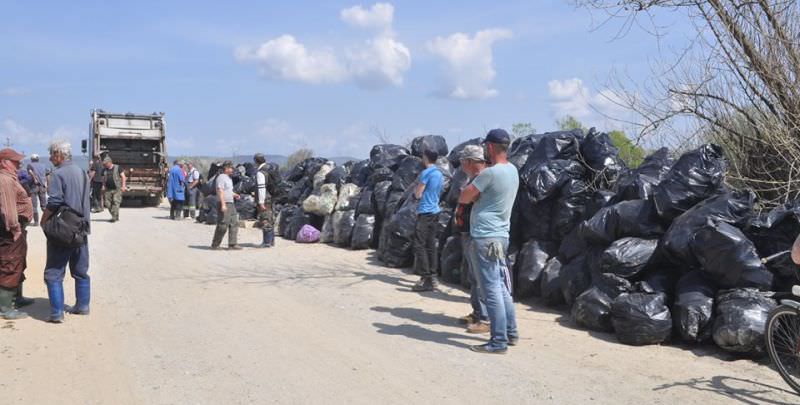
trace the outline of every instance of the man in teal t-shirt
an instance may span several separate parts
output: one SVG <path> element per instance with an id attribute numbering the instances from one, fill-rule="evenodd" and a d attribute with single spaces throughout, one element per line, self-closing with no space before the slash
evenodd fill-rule
<path id="1" fill-rule="evenodd" d="M 519 179 L 517 169 L 507 161 L 507 150 L 511 140 L 506 131 L 499 129 L 490 130 L 484 142 L 492 166 L 482 171 L 462 193 L 458 201 L 463 204 L 474 202 L 470 218 L 472 245 L 468 253 L 470 263 L 478 272 L 479 291 L 484 299 L 490 322 L 491 339 L 486 345 L 471 346 L 471 350 L 482 353 L 505 354 L 509 345 L 515 345 L 518 339 L 515 311 L 510 292 L 510 276 L 505 253 L 508 247 L 511 213 L 519 186 Z"/>
<path id="2" fill-rule="evenodd" d="M 438 158 L 438 151 L 426 149 L 423 153 L 422 160 L 425 168 L 420 175 L 419 182 L 415 191 L 415 196 L 419 201 L 414 241 L 415 268 L 421 278 L 411 289 L 418 292 L 435 290 L 439 286 L 436 278 L 437 270 L 437 252 L 436 245 L 440 197 L 443 185 L 443 174 L 435 165 Z"/>

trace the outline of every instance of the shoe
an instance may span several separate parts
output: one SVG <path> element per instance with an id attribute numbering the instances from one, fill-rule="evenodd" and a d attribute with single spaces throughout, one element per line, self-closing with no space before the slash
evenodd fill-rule
<path id="1" fill-rule="evenodd" d="M 490 332 L 490 326 L 487 322 L 478 322 L 467 325 L 466 332 L 473 334 L 482 334 Z"/>
<path id="2" fill-rule="evenodd" d="M 217 245 L 212 245 L 210 248 L 210 250 L 221 250 L 221 247 Z"/>
<path id="3" fill-rule="evenodd" d="M 116 219 L 112 219 L 108 221 L 111 223 L 114 223 L 118 221 Z"/>
<path id="4" fill-rule="evenodd" d="M 16 291 L 15 302 L 15 304 L 16 308 L 20 308 L 26 306 L 32 305 L 34 302 L 34 300 L 30 298 L 27 298 L 23 296 L 23 287 L 22 289 L 23 284 L 21 282 Z"/>
<path id="5" fill-rule="evenodd" d="M 11 310 L 4 312 L 0 312 L 0 317 L 1 317 L 5 320 L 12 320 L 23 319 L 28 317 L 28 313 L 20 311 L 16 309 L 11 309 Z"/>
<path id="6" fill-rule="evenodd" d="M 479 322 L 478 318 L 472 313 L 458 319 L 459 324 L 468 325 L 478 322 Z"/>
<path id="7" fill-rule="evenodd" d="M 508 345 L 511 346 L 515 346 L 518 344 L 519 338 L 520 337 L 509 337 L 508 340 Z"/>
<path id="8" fill-rule="evenodd" d="M 238 245 L 232 245 L 228 247 L 228 250 L 242 250 L 242 247 Z"/>
<path id="9" fill-rule="evenodd" d="M 488 344 L 484 344 L 482 345 L 478 345 L 470 346 L 470 350 L 474 352 L 480 353 L 491 354 L 507 354 L 507 348 L 493 348 Z"/>
<path id="10" fill-rule="evenodd" d="M 432 277 L 423 277 L 412 287 L 412 291 L 417 292 L 421 292 L 434 291 L 437 287 L 434 282 Z"/>

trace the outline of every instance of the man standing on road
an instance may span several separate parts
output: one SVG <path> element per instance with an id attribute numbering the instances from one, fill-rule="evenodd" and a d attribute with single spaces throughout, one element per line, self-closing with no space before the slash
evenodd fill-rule
<path id="1" fill-rule="evenodd" d="M 254 157 L 254 162 L 257 166 L 257 172 L 256 176 L 257 184 L 257 193 L 258 215 L 257 219 L 261 225 L 262 233 L 262 243 L 260 247 L 266 248 L 274 246 L 274 216 L 272 206 L 271 195 L 269 191 L 274 185 L 269 183 L 275 179 L 271 179 L 265 157 L 262 153 L 256 153 Z"/>
<path id="2" fill-rule="evenodd" d="M 104 169 L 102 161 L 99 155 L 95 155 L 90 165 L 89 176 L 91 179 L 91 196 L 92 212 L 98 213 L 103 211 L 102 197 L 103 189 L 103 181 L 102 174 Z"/>
<path id="3" fill-rule="evenodd" d="M 186 184 L 186 205 L 183 211 L 183 217 L 195 218 L 198 204 L 198 198 L 199 192 L 198 188 L 200 180 L 200 172 L 194 167 L 193 163 L 189 162 L 187 164 L 187 173 L 185 182 Z"/>
<path id="4" fill-rule="evenodd" d="M 438 158 L 438 151 L 426 149 L 423 153 L 422 161 L 425 168 L 420 174 L 419 183 L 415 191 L 415 196 L 419 201 L 414 241 L 415 267 L 421 278 L 411 289 L 416 292 L 431 291 L 438 289 L 437 270 L 437 245 L 436 247 L 438 224 L 438 218 L 440 210 L 439 203 L 443 182 L 443 174 L 435 165 Z"/>
<path id="5" fill-rule="evenodd" d="M 510 138 L 507 132 L 501 129 L 494 129 L 488 132 L 484 142 L 489 159 L 493 165 L 481 172 L 461 194 L 458 202 L 464 204 L 474 203 L 470 218 L 470 232 L 472 244 L 469 254 L 472 266 L 478 270 L 479 289 L 484 298 L 490 322 L 491 338 L 487 344 L 470 347 L 475 352 L 502 354 L 507 353 L 507 345 L 516 345 L 518 338 L 515 311 L 510 291 L 511 279 L 507 265 L 506 253 L 508 246 L 511 213 L 518 189 L 519 181 L 517 169 L 507 161 L 507 150 L 510 143 Z"/>
<path id="6" fill-rule="evenodd" d="M 31 154 L 31 161 L 27 166 L 27 171 L 31 178 L 31 196 L 33 208 L 33 222 L 32 226 L 38 226 L 39 222 L 39 206 L 43 211 L 46 204 L 46 192 L 50 170 L 45 164 L 39 161 L 40 159 L 38 154 Z"/>
<path id="7" fill-rule="evenodd" d="M 242 248 L 237 244 L 238 224 L 238 213 L 234 204 L 234 201 L 239 198 L 239 195 L 233 192 L 233 183 L 230 177 L 234 169 L 232 161 L 227 161 L 223 163 L 223 172 L 217 176 L 216 183 L 217 195 L 220 201 L 218 219 L 211 247 L 214 251 L 220 249 L 220 245 L 225 234 L 228 233 L 228 246 L 229 250 L 239 250 Z"/>
<path id="8" fill-rule="evenodd" d="M 46 267 L 44 276 L 50 302 L 50 314 L 47 322 L 63 323 L 64 311 L 79 315 L 89 315 L 90 289 L 88 235 L 86 243 L 79 247 L 69 247 L 63 246 L 48 238 Z M 89 179 L 86 173 L 72 162 L 71 147 L 70 143 L 63 141 L 55 141 L 49 146 L 50 160 L 56 168 L 51 175 L 48 193 L 47 210 L 43 213 L 42 222 L 43 226 L 52 215 L 64 206 L 83 216 L 85 230 L 89 231 L 90 223 L 90 202 Z M 76 305 L 71 307 L 64 304 L 63 280 L 68 263 L 71 275 L 75 280 Z"/>
<path id="9" fill-rule="evenodd" d="M 455 213 L 455 232 L 461 237 L 465 265 L 470 284 L 470 300 L 472 311 L 469 315 L 460 318 L 460 322 L 467 325 L 467 332 L 478 334 L 490 332 L 489 320 L 484 300 L 479 288 L 477 269 L 472 266 L 469 259 L 469 254 L 472 242 L 470 235 L 470 225 L 469 218 L 472 208 L 472 204 L 458 204 Z M 484 149 L 477 145 L 468 145 L 462 151 L 460 158 L 460 169 L 468 176 L 471 181 L 486 168 Z"/>
<path id="10" fill-rule="evenodd" d="M 120 171 L 119 166 L 114 164 L 110 156 L 107 156 L 103 159 L 104 169 L 102 173 L 103 183 L 105 191 L 103 196 L 105 206 L 109 211 L 112 217 L 110 221 L 113 223 L 119 221 L 119 211 L 122 200 L 122 194 L 126 189 L 126 177 L 124 173 Z"/>
<path id="11" fill-rule="evenodd" d="M 167 187 L 167 197 L 170 203 L 170 218 L 174 220 L 180 220 L 182 212 L 183 205 L 185 198 L 185 177 L 182 166 L 180 161 L 175 160 L 172 168 L 169 173 Z"/>
<path id="12" fill-rule="evenodd" d="M 17 172 L 24 156 L 11 149 L 0 150 L 0 259 L 0 313 L 0 317 L 7 320 L 21 319 L 28 316 L 25 312 L 18 311 L 15 307 L 15 303 L 21 296 L 21 287 L 26 266 L 27 245 L 26 236 L 26 224 L 31 221 L 33 214 L 33 208 L 28 194 L 19 182 Z"/>

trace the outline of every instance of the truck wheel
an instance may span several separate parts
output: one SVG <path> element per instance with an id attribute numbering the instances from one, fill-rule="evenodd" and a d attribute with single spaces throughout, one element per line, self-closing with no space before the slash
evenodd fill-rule
<path id="1" fill-rule="evenodd" d="M 143 199 L 143 205 L 149 207 L 155 207 L 159 206 L 163 198 L 159 197 L 146 197 L 144 198 Z"/>

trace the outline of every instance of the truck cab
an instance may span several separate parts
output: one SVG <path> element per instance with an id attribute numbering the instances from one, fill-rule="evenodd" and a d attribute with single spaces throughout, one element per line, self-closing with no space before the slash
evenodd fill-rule
<path id="1" fill-rule="evenodd" d="M 99 109 L 92 109 L 91 114 L 90 131 L 88 139 L 82 142 L 82 151 L 89 154 L 91 165 L 95 157 L 103 158 L 108 155 L 127 178 L 127 191 L 123 192 L 123 201 L 139 200 L 143 205 L 154 206 L 160 204 L 165 192 L 168 166 L 166 155 L 164 113 L 142 114 L 122 114 L 108 113 Z"/>

